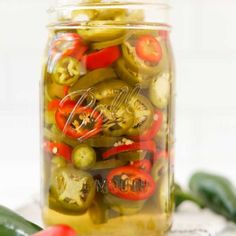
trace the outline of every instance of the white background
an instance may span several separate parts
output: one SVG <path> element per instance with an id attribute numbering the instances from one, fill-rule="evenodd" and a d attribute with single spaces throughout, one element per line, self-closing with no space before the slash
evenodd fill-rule
<path id="1" fill-rule="evenodd" d="M 176 177 L 179 182 L 185 184 L 192 171 L 196 169 L 205 169 L 228 176 L 236 183 L 236 137 L 236 26 L 236 0 L 174 0 L 172 4 L 172 22 L 173 28 L 172 39 L 175 53 L 177 68 L 177 118 Z M 47 23 L 47 17 L 46 10 L 50 5 L 48 0 L 0 0 L 0 203 L 13 208 L 18 206 L 39 191 L 39 120 L 38 109 L 39 83 L 41 72 L 41 64 L 43 52 L 47 37 L 47 31 L 45 27 Z"/>

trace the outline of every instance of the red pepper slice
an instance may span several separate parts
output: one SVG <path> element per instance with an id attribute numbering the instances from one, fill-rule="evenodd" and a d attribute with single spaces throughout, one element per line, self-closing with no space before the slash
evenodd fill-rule
<path id="1" fill-rule="evenodd" d="M 72 101 L 66 101 L 65 103 L 60 106 L 56 112 L 55 119 L 56 119 L 56 123 L 58 127 L 63 133 L 72 138 L 79 139 L 79 138 L 84 139 L 86 139 L 93 136 L 97 134 L 101 131 L 102 124 L 103 122 L 101 114 L 91 108 L 88 107 L 78 106 L 76 102 Z"/>
<path id="2" fill-rule="evenodd" d="M 99 51 L 96 51 L 84 56 L 83 61 L 87 69 L 92 70 L 109 67 L 112 64 L 121 56 L 121 52 L 118 46 L 114 46 L 112 47 L 106 48 Z"/>
<path id="3" fill-rule="evenodd" d="M 152 141 L 147 141 L 145 142 L 138 142 L 126 145 L 122 145 L 120 146 L 114 147 L 110 149 L 104 153 L 103 154 L 103 158 L 106 159 L 107 159 L 117 154 L 125 152 L 135 151 L 140 150 L 144 150 L 152 153 L 154 157 L 157 151 L 155 143 Z"/>
<path id="4" fill-rule="evenodd" d="M 53 42 L 52 45 L 50 52 L 52 55 L 59 54 L 61 55 L 59 56 L 71 56 L 77 59 L 77 60 L 81 60 L 82 57 L 87 50 L 88 48 L 84 43 L 82 39 L 78 34 L 74 33 L 62 33 L 64 34 L 59 34 Z"/>
<path id="5" fill-rule="evenodd" d="M 70 93 L 69 92 L 70 87 L 68 86 L 64 86 L 63 91 L 65 96 L 66 96 Z"/>
<path id="6" fill-rule="evenodd" d="M 139 37 L 136 43 L 136 52 L 137 54 L 142 60 L 153 63 L 159 63 L 162 57 L 162 49 L 160 44 L 156 38 L 151 35 L 145 35 L 140 37 Z"/>
<path id="7" fill-rule="evenodd" d="M 68 96 L 68 98 L 65 99 L 65 97 L 63 100 L 55 99 L 48 103 L 47 107 L 49 111 L 56 111 L 58 109 L 60 110 L 61 109 L 65 106 L 73 106 L 73 108 L 76 104 L 75 101 L 71 100 Z"/>
<path id="8" fill-rule="evenodd" d="M 57 225 L 59 226 L 54 226 L 47 229 L 39 232 L 35 234 L 31 235 L 34 236 L 77 236 L 77 234 L 73 229 L 68 226 L 64 225 Z"/>
<path id="9" fill-rule="evenodd" d="M 72 148 L 67 145 L 66 145 L 62 143 L 53 142 L 49 141 L 45 141 L 44 144 L 44 149 L 47 153 L 54 154 L 52 155 L 63 157 L 65 160 L 70 161 L 71 161 L 72 152 Z"/>
<path id="10" fill-rule="evenodd" d="M 59 107 L 61 100 L 57 99 L 52 100 L 51 102 L 49 102 L 47 106 L 49 111 L 54 111 Z"/>
<path id="11" fill-rule="evenodd" d="M 161 128 L 163 121 L 163 113 L 161 111 L 157 110 L 158 111 L 155 111 L 153 118 L 153 122 L 151 128 L 147 131 L 142 134 L 141 134 L 138 136 L 129 137 L 131 138 L 131 139 L 136 141 L 140 140 L 144 141 L 146 140 L 150 140 L 154 138 Z"/>
<path id="12" fill-rule="evenodd" d="M 129 166 L 125 166 L 113 170 L 109 173 L 107 177 L 108 189 L 110 193 L 120 198 L 134 201 L 145 200 L 152 196 L 154 194 L 156 185 L 153 179 L 150 175 L 143 171 L 133 167 Z"/>
<path id="13" fill-rule="evenodd" d="M 140 161 L 136 161 L 132 163 L 131 164 L 132 167 L 142 170 L 145 172 L 150 173 L 152 166 L 150 161 L 146 159 Z"/>

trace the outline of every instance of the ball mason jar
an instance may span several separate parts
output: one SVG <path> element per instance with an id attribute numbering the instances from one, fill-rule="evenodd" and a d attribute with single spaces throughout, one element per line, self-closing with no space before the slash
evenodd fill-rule
<path id="1" fill-rule="evenodd" d="M 50 9 L 49 37 L 44 61 L 42 85 L 41 135 L 42 165 L 42 214 L 45 225 L 65 224 L 74 228 L 80 236 L 163 236 L 171 228 L 174 203 L 173 194 L 174 172 L 173 174 L 174 144 L 174 66 L 170 40 L 170 28 L 168 20 L 169 5 L 156 1 L 102 1 L 98 0 L 82 1 L 61 1 L 56 7 Z"/>

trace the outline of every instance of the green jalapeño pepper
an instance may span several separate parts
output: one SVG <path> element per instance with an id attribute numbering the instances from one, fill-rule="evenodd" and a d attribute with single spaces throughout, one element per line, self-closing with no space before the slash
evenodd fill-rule
<path id="1" fill-rule="evenodd" d="M 68 145 L 73 147 L 77 146 L 79 142 L 78 141 L 68 137 L 63 134 L 56 126 L 57 125 L 53 125 L 51 129 L 44 128 L 44 137 L 49 140 L 58 142 L 62 142 Z"/>
<path id="2" fill-rule="evenodd" d="M 171 79 L 169 74 L 168 73 L 164 73 L 157 76 L 152 80 L 151 85 L 149 89 L 149 94 L 151 102 L 158 108 L 160 109 L 164 109 L 168 106 L 170 98 L 171 83 Z"/>
<path id="3" fill-rule="evenodd" d="M 105 204 L 104 205 L 103 195 L 98 193 L 97 193 L 94 201 L 90 207 L 88 211 L 90 217 L 93 223 L 97 225 L 102 224 L 107 222 L 109 218 L 107 208 Z"/>
<path id="4" fill-rule="evenodd" d="M 162 115 L 163 113 L 163 117 L 161 127 L 157 133 L 156 132 L 156 137 L 154 138 L 158 141 L 156 142 L 163 140 L 165 140 L 169 132 L 169 125 L 168 116 L 167 112 L 163 112 Z"/>
<path id="5" fill-rule="evenodd" d="M 191 178 L 189 184 L 191 190 L 193 194 L 209 208 L 215 212 L 222 215 L 231 221 L 236 222 L 236 195 L 235 188 L 231 182 L 227 178 L 202 172 L 196 172 Z"/>
<path id="6" fill-rule="evenodd" d="M 102 68 L 100 69 L 94 70 L 88 73 L 82 77 L 70 88 L 69 92 L 72 93 L 79 90 L 87 89 L 91 88 L 95 85 L 106 80 L 115 79 L 118 77 L 112 68 Z"/>
<path id="7" fill-rule="evenodd" d="M 80 10 L 74 10 L 72 13 L 72 18 L 75 22 L 76 21 L 87 20 L 85 21 L 92 20 L 103 21 L 114 20 L 118 19 L 126 14 L 128 12 L 124 9 L 116 8 L 115 9 L 97 10 L 92 9 Z"/>
<path id="8" fill-rule="evenodd" d="M 45 91 L 45 95 L 48 101 L 51 101 L 53 99 L 60 99 L 64 98 L 65 95 L 66 97 L 69 87 L 67 86 L 60 85 L 54 82 L 49 82 L 46 84 Z"/>
<path id="9" fill-rule="evenodd" d="M 93 201 L 95 196 L 95 183 L 92 176 L 88 173 L 80 170 L 77 170 L 71 167 L 56 169 L 52 175 L 51 180 L 51 185 L 50 189 L 51 195 L 55 200 L 55 201 L 61 208 L 74 213 L 79 213 L 83 212 L 89 208 Z"/>
<path id="10" fill-rule="evenodd" d="M 118 159 L 120 160 L 133 162 L 135 161 L 139 161 L 144 160 L 145 156 L 146 156 L 147 152 L 142 150 L 138 150 L 140 151 L 126 152 L 117 154 Z"/>
<path id="11" fill-rule="evenodd" d="M 143 88 L 147 88 L 149 85 L 151 81 L 152 77 L 145 75 L 139 73 L 131 70 L 127 66 L 125 61 L 122 58 L 118 60 L 116 64 L 116 68 L 117 72 L 121 79 L 129 83 L 129 84 L 134 86 L 138 84 L 139 86 Z"/>
<path id="12" fill-rule="evenodd" d="M 120 214 L 121 215 L 132 215 L 137 213 L 141 211 L 144 206 L 145 202 L 145 200 L 136 201 L 132 201 L 124 199 L 119 198 L 111 194 L 106 194 L 104 198 L 105 204 L 114 211 Z"/>
<path id="13" fill-rule="evenodd" d="M 117 156 L 118 160 L 120 160 L 130 162 L 139 161 L 144 159 L 147 153 L 146 151 L 142 150 L 139 150 L 135 151 L 131 151 L 118 153 Z M 135 142 L 131 140 L 126 138 L 122 138 L 120 141 L 116 142 L 113 146 L 119 146 L 132 144 Z"/>
<path id="14" fill-rule="evenodd" d="M 127 14 L 127 10 L 126 9 L 118 8 L 111 9 L 113 8 L 109 9 L 105 9 L 103 11 L 103 9 L 98 11 L 98 16 L 97 14 L 96 20 L 105 21 L 105 20 L 107 21 L 112 20 L 116 20 L 116 19 L 126 15 Z"/>
<path id="15" fill-rule="evenodd" d="M 190 201 L 190 202 L 194 203 L 201 208 L 204 208 L 205 206 L 201 200 L 193 194 L 189 192 L 187 192 L 180 187 L 180 185 L 176 184 L 174 186 L 174 190 L 175 206 L 177 210 L 178 208 L 182 203 L 186 201 Z"/>
<path id="16" fill-rule="evenodd" d="M 136 22 L 140 21 L 140 22 L 144 21 L 145 16 L 144 15 L 144 10 L 142 9 L 135 9 L 128 12 L 130 13 L 126 16 L 121 17 L 119 20 L 125 22 Z"/>
<path id="17" fill-rule="evenodd" d="M 167 174 L 168 172 L 168 160 L 164 158 L 162 158 L 162 157 L 158 159 L 153 166 L 152 169 L 151 173 L 153 178 L 156 181 L 154 182 L 158 182 L 162 176 Z"/>
<path id="18" fill-rule="evenodd" d="M 129 85 L 126 83 L 120 80 L 108 80 L 110 81 L 105 81 L 96 85 L 94 88 L 94 95 L 97 100 L 101 100 L 107 98 L 112 98 L 120 94 L 122 91 L 127 92 L 129 89 Z"/>
<path id="19" fill-rule="evenodd" d="M 126 30 L 121 28 L 111 28 L 104 26 L 101 22 L 97 21 L 94 21 L 88 24 L 89 28 L 85 29 L 77 29 L 77 33 L 86 41 L 97 42 L 112 40 L 116 38 L 120 37 L 126 33 Z M 95 26 L 97 27 L 92 27 Z M 101 27 L 98 27 L 99 26 Z"/>
<path id="20" fill-rule="evenodd" d="M 115 137 L 124 135 L 129 128 L 133 125 L 134 119 L 133 112 L 129 110 L 125 104 L 116 104 L 114 103 L 115 99 L 111 98 L 107 98 L 100 101 L 98 108 L 99 111 L 102 115 L 104 119 L 103 126 L 103 131 L 105 135 L 111 136 L 115 136 Z"/>
<path id="21" fill-rule="evenodd" d="M 69 210 L 62 206 L 58 200 L 51 194 L 49 194 L 48 199 L 48 203 L 50 208 L 59 213 L 64 214 L 75 216 L 79 215 L 84 214 L 86 210 L 82 210 L 78 212 L 73 210 Z"/>
<path id="22" fill-rule="evenodd" d="M 40 228 L 40 227 L 28 221 L 19 215 L 8 209 L 2 206 L 0 206 L 0 235 L 3 236 L 18 236 L 31 235 L 43 229 Z"/>
<path id="23" fill-rule="evenodd" d="M 58 156 L 54 156 L 56 157 L 53 157 L 51 161 L 52 167 L 53 168 L 57 169 L 58 168 L 62 168 L 67 166 L 67 162 L 64 157 Z"/>
<path id="24" fill-rule="evenodd" d="M 171 182 L 168 175 L 164 174 L 160 179 L 157 184 L 157 188 L 153 197 L 156 204 L 160 213 L 168 213 L 172 207 L 171 203 L 174 202 L 169 200 L 172 198 L 172 193 L 170 190 L 170 186 Z"/>
<path id="25" fill-rule="evenodd" d="M 96 161 L 96 153 L 94 149 L 89 146 L 85 144 L 80 144 L 73 150 L 72 155 L 72 160 L 75 167 L 82 170 L 88 170 L 90 169 L 95 165 Z"/>
<path id="26" fill-rule="evenodd" d="M 117 168 L 123 166 L 125 166 L 128 162 L 129 161 L 122 160 L 110 159 L 112 160 L 101 161 L 97 162 L 93 167 L 92 170 L 101 170 L 112 169 Z"/>
<path id="27" fill-rule="evenodd" d="M 74 22 L 75 21 L 80 21 L 81 19 L 88 20 L 93 20 L 98 14 L 97 10 L 94 10 L 88 9 L 86 10 L 76 10 L 72 11 L 71 15 Z"/>
<path id="28" fill-rule="evenodd" d="M 98 50 L 109 47 L 120 45 L 125 41 L 128 40 L 131 35 L 132 34 L 125 34 L 120 37 L 107 41 L 96 42 L 92 43 L 91 48 L 94 50 Z"/>
<path id="29" fill-rule="evenodd" d="M 166 64 L 167 51 L 166 53 L 164 49 L 162 53 L 162 58 L 159 63 L 146 63 L 144 60 L 140 59 L 136 53 L 135 47 L 133 46 L 128 42 L 127 42 L 122 45 L 123 56 L 128 67 L 134 71 L 137 72 L 142 73 L 146 75 L 153 76 L 164 70 L 165 66 L 169 64 L 167 62 Z M 162 49 L 164 47 L 163 43 L 161 42 Z"/>
<path id="30" fill-rule="evenodd" d="M 150 127 L 152 120 L 153 114 L 153 108 L 149 101 L 143 96 L 141 95 L 137 95 L 139 96 L 134 96 L 129 100 L 128 104 L 134 112 L 134 122 L 127 132 L 127 136 L 128 135 L 134 136 L 142 134 L 142 132 Z"/>
<path id="31" fill-rule="evenodd" d="M 67 85 L 71 86 L 72 85 L 79 79 L 80 75 L 80 62 L 74 58 L 70 57 L 66 57 L 61 59 L 57 62 L 52 74 L 52 78 L 55 83 L 62 85 Z"/>
<path id="32" fill-rule="evenodd" d="M 92 137 L 84 141 L 84 143 L 92 147 L 97 148 L 108 148 L 112 147 L 115 143 L 121 140 L 121 138 L 119 137 L 114 137 L 99 135 L 100 136 Z"/>

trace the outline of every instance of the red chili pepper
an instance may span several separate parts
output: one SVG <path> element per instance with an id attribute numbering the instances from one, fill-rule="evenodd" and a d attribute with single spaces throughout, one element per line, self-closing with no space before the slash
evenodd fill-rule
<path id="1" fill-rule="evenodd" d="M 47 106 L 49 111 L 54 111 L 58 108 L 61 101 L 62 100 L 56 99 L 52 100 L 51 102 L 49 102 Z"/>
<path id="2" fill-rule="evenodd" d="M 110 193 L 120 198 L 129 200 L 134 201 L 145 200 L 149 198 L 153 195 L 155 191 L 156 185 L 152 176 L 145 172 L 131 166 L 125 166 L 118 168 L 114 169 L 107 175 L 107 179 L 108 189 Z"/>
<path id="3" fill-rule="evenodd" d="M 150 140 L 154 138 L 161 128 L 163 121 L 163 116 L 162 112 L 157 110 L 154 115 L 153 119 L 153 123 L 150 129 L 142 134 L 141 134 L 138 136 L 129 137 L 131 138 L 131 139 L 136 141 L 141 140 L 141 141 Z"/>
<path id="4" fill-rule="evenodd" d="M 93 109 L 88 107 L 78 106 L 76 102 L 74 101 L 69 100 L 61 104 L 56 112 L 55 119 L 56 119 L 56 123 L 58 127 L 63 133 L 72 138 L 79 139 L 79 138 L 86 139 L 91 137 L 97 134 L 101 131 L 102 124 L 103 122 L 101 114 L 96 111 Z"/>
<path id="5" fill-rule="evenodd" d="M 105 68 L 109 66 L 115 62 L 121 55 L 121 54 L 120 50 L 118 46 L 114 46 L 112 47 L 106 48 L 99 51 L 96 51 L 84 56 L 83 61 L 87 69 L 92 70 L 98 69 L 101 68 Z"/>
<path id="6" fill-rule="evenodd" d="M 144 150 L 149 152 L 153 154 L 154 156 L 157 151 L 155 143 L 152 141 L 147 141 L 145 142 L 138 142 L 131 144 L 114 147 L 110 149 L 104 153 L 103 154 L 103 158 L 106 159 L 107 159 L 117 154 L 125 152 L 135 151 L 140 150 Z"/>
<path id="7" fill-rule="evenodd" d="M 34 236 L 77 236 L 77 234 L 73 229 L 68 226 L 64 225 L 57 225 L 59 226 L 54 226 L 47 229 L 39 232 L 35 234 L 31 235 Z"/>
<path id="8" fill-rule="evenodd" d="M 76 104 L 76 102 L 72 100 L 68 97 L 67 99 L 59 100 L 60 99 L 55 99 L 51 101 L 48 103 L 47 107 L 49 111 L 56 111 L 58 109 L 60 110 L 61 109 L 65 106 L 73 106 L 73 108 Z"/>
<path id="9" fill-rule="evenodd" d="M 77 59 L 77 60 L 81 60 L 82 57 L 87 50 L 88 48 L 84 43 L 82 39 L 78 34 L 74 33 L 62 33 L 64 34 L 59 34 L 53 42 L 51 47 L 50 52 L 52 55 L 59 54 L 63 57 L 64 56 L 71 56 Z"/>
<path id="10" fill-rule="evenodd" d="M 65 158 L 65 160 L 71 161 L 72 152 L 72 148 L 69 146 L 62 143 L 53 142 L 49 141 L 45 141 L 44 144 L 44 150 L 48 153 Z"/>
<path id="11" fill-rule="evenodd" d="M 70 87 L 68 86 L 64 86 L 63 91 L 65 96 L 68 95 Z"/>
<path id="12" fill-rule="evenodd" d="M 153 63 L 157 63 L 161 60 L 162 56 L 162 49 L 160 44 L 156 38 L 151 35 L 144 35 L 139 37 L 136 43 L 136 52 L 137 54 L 142 60 Z"/>
<path id="13" fill-rule="evenodd" d="M 138 161 L 136 161 L 131 163 L 131 166 L 138 169 L 142 170 L 148 173 L 150 173 L 152 166 L 150 161 L 146 159 Z"/>

